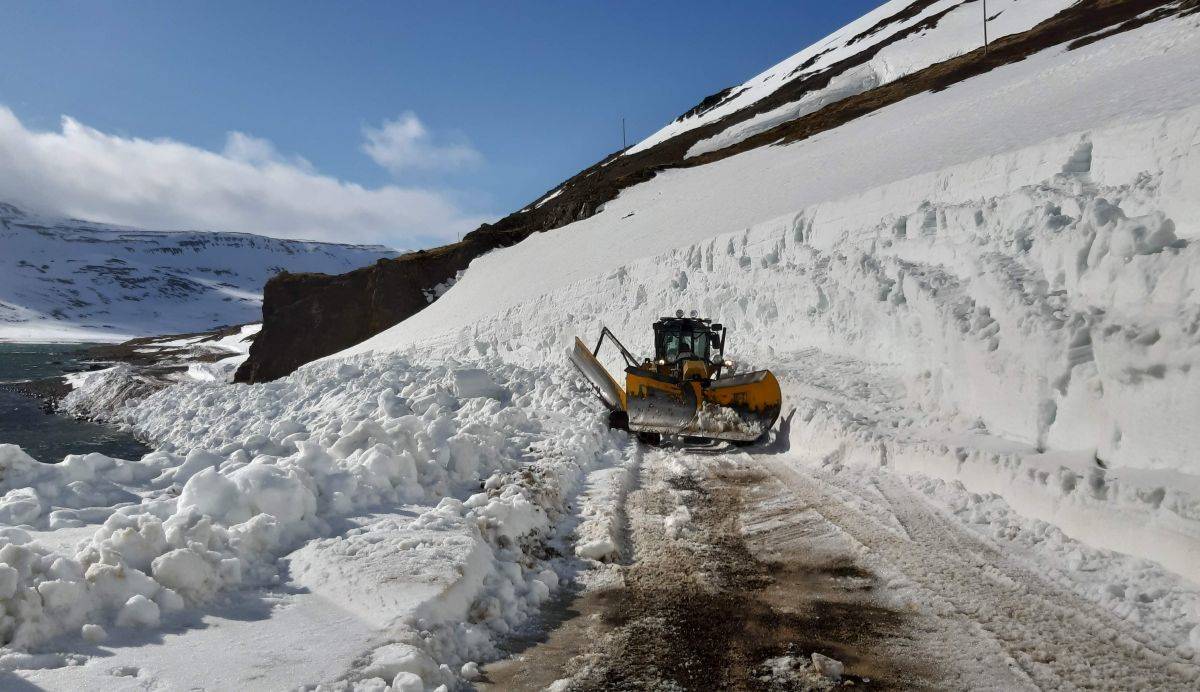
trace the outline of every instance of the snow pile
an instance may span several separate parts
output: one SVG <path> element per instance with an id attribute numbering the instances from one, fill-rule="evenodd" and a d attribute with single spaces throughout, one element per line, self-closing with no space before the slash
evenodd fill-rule
<path id="1" fill-rule="evenodd" d="M 493 638 L 520 624 L 557 588 L 558 579 L 536 547 L 550 536 L 587 469 L 613 462 L 628 438 L 598 425 L 580 428 L 577 423 L 588 404 L 565 370 L 537 372 L 499 363 L 417 365 L 392 357 L 310 367 L 284 380 L 254 387 L 190 384 L 159 392 L 119 413 L 145 435 L 164 441 L 163 448 L 137 462 L 97 456 L 69 457 L 60 465 L 39 465 L 12 445 L 0 447 L 6 493 L 0 505 L 6 524 L 0 550 L 0 635 L 11 650 L 21 650 L 83 627 L 154 628 L 170 614 L 206 603 L 227 589 L 274 583 L 287 563 L 297 583 L 339 601 L 388 634 L 392 649 L 376 651 L 373 661 L 400 646 L 415 647 L 412 661 L 439 661 L 432 668 L 374 662 L 353 676 L 393 678 L 402 672 L 419 674 L 432 686 L 456 679 L 440 666 L 496 656 Z M 40 529 L 60 529 L 103 522 L 73 553 L 59 552 L 30 534 Z"/>
<path id="2" fill-rule="evenodd" d="M 38 462 L 14 445 L 0 443 L 0 491 L 4 492 L 0 504 L 0 523 L 10 526 L 26 526 L 53 529 L 81 525 L 80 515 L 88 521 L 104 521 L 116 505 L 137 501 L 140 497 L 126 489 L 128 485 L 148 482 L 156 475 L 161 457 L 150 455 L 145 464 L 110 458 L 101 454 L 69 455 L 59 464 L 49 465 Z"/>
<path id="3" fill-rule="evenodd" d="M 65 378 L 71 389 L 59 404 L 61 410 L 70 415 L 86 419 L 100 418 L 110 414 L 126 402 L 140 399 L 162 388 L 164 381 L 128 364 L 123 363 L 99 370 L 67 374 Z"/>
<path id="4" fill-rule="evenodd" d="M 65 379 L 71 389 L 59 404 L 62 411 L 74 416 L 87 419 L 106 419 L 129 402 L 139 400 L 174 382 L 232 382 L 236 370 L 248 356 L 253 337 L 261 330 L 261 324 L 249 324 L 219 338 L 209 334 L 183 338 L 162 338 L 150 340 L 136 350 L 156 357 L 153 365 L 143 367 L 121 364 L 98 370 L 66 374 Z"/>

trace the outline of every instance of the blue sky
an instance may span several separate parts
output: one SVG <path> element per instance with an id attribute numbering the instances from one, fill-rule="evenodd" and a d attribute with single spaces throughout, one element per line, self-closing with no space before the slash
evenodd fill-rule
<path id="1" fill-rule="evenodd" d="M 378 241 L 407 247 L 441 241 L 487 217 L 507 214 L 620 145 L 619 118 L 626 116 L 631 142 L 649 134 L 709 93 L 742 81 L 874 7 L 877 2 L 251 2 L 7 3 L 0 24 L 0 102 L 0 164 L 30 169 L 23 176 L 0 176 L 0 197 L 41 210 L 158 227 L 212 227 L 334 239 Z M 244 168 L 279 166 L 322 178 L 311 186 L 260 190 L 219 215 L 199 209 L 237 191 L 199 192 L 194 176 L 242 181 L 241 174 L 204 159 L 205 151 L 233 158 Z M 71 190 L 72 182 L 42 180 L 36 165 L 62 168 L 63 155 L 77 171 L 128 171 L 104 187 L 130 185 L 130 199 L 108 200 L 101 189 Z M 310 224 L 300 208 L 266 217 L 290 193 L 326 201 Z M 174 178 L 187 178 L 173 202 L 145 200 Z M 371 217 L 369 222 L 345 222 L 344 238 L 320 230 L 338 222 L 338 215 Z M 389 226 L 388 213 L 406 204 L 422 210 Z M 146 150 L 157 139 L 184 146 L 184 151 Z M 239 185 L 252 190 L 265 183 L 248 177 Z M 375 158 L 363 150 L 374 134 Z M 64 115 L 80 129 L 69 132 Z"/>

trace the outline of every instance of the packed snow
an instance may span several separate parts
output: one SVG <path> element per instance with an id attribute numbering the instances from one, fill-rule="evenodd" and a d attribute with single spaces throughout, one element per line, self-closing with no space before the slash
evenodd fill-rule
<path id="1" fill-rule="evenodd" d="M 226 325 L 260 321 L 263 287 L 268 278 L 281 271 L 342 273 L 397 254 L 384 247 L 283 240 L 239 233 L 199 232 L 155 232 L 68 219 L 41 217 L 0 202 L 0 340 L 32 342 L 118 342 L 137 337 L 169 333 L 191 333 Z"/>

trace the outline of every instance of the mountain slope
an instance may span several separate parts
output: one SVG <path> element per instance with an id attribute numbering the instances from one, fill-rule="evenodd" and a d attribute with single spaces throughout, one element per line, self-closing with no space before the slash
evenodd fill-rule
<path id="1" fill-rule="evenodd" d="M 343 272 L 397 254 L 387 248 L 285 240 L 239 233 L 146 231 L 73 220 L 39 217 L 7 204 L 0 204 L 0 340 L 27 341 L 120 341 L 138 336 L 201 331 L 219 326 L 259 321 L 263 284 L 279 272 Z"/>
<path id="2" fill-rule="evenodd" d="M 715 150 L 734 143 L 751 131 L 763 131 L 851 95 L 890 83 L 924 68 L 979 49 L 983 38 L 983 17 L 981 3 L 961 0 L 892 0 L 747 81 L 706 98 L 700 104 L 628 150 L 626 154 L 636 153 L 696 128 L 720 121 L 741 111 L 753 111 L 755 116 L 736 125 L 726 120 L 729 129 L 717 139 L 697 142 L 691 154 Z M 1026 31 L 1074 4 L 1074 0 L 992 0 L 988 7 L 988 33 L 991 41 Z"/>
<path id="3" fill-rule="evenodd" d="M 673 170 L 710 164 L 749 151 L 785 141 L 801 141 L 871 116 L 877 111 L 919 95 L 943 90 L 1052 47 L 1069 50 L 1082 43 L 1167 17 L 1195 12 L 1197 0 L 1083 0 L 1074 4 L 1058 0 L 1027 0 L 989 4 L 992 45 L 986 55 L 982 47 L 981 7 L 976 2 L 915 0 L 889 3 L 864 19 L 741 86 L 710 97 L 642 144 L 614 154 L 576 174 L 523 209 L 468 234 L 461 244 L 441 249 L 455 252 L 455 266 L 424 267 L 424 257 L 404 257 L 403 273 L 414 277 L 396 288 L 405 309 L 380 309 L 369 288 L 385 280 L 383 264 L 355 280 L 368 290 L 347 292 L 341 278 L 311 277 L 293 281 L 278 295 L 296 305 L 303 318 L 288 319 L 289 303 L 268 303 L 264 329 L 238 376 L 239 381 L 261 381 L 285 374 L 304 362 L 350 346 L 421 309 L 423 293 L 448 279 L 474 258 L 497 247 L 511 246 L 534 233 L 556 229 L 591 217 L 624 191 Z M 309 345 L 301 358 L 287 347 L 305 341 L 312 328 L 326 336 L 318 346 Z M 877 173 L 872 180 L 844 179 L 842 193 L 874 184 L 896 171 Z M 660 229 L 636 225 L 638 243 L 669 238 Z M 915 172 L 936 167 L 915 151 L 907 169 Z M 1001 138 L 1012 128 L 1000 122 L 988 135 Z M 615 239 L 599 251 L 610 252 L 623 244 Z M 754 206 L 755 192 L 736 202 Z M 823 168 L 809 170 L 808 176 L 823 175 Z M 333 307 L 353 306 L 344 315 Z"/>

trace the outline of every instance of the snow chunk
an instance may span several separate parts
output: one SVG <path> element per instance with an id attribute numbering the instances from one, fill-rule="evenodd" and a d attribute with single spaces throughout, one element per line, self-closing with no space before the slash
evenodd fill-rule
<path id="1" fill-rule="evenodd" d="M 424 692 L 425 686 L 420 676 L 409 672 L 400 672 L 394 677 L 391 689 L 395 692 Z"/>
<path id="2" fill-rule="evenodd" d="M 584 543 L 576 546 L 576 554 L 583 558 L 601 561 L 614 561 L 618 556 L 618 547 L 613 539 L 609 537 L 605 537 Z"/>
<path id="3" fill-rule="evenodd" d="M 119 627 L 155 627 L 159 624 L 160 610 L 157 604 L 142 595 L 135 595 L 128 600 L 119 612 L 116 622 Z"/>
<path id="4" fill-rule="evenodd" d="M 468 661 L 461 666 L 460 674 L 463 679 L 473 682 L 481 679 L 482 677 L 481 672 L 477 663 L 472 661 Z"/>
<path id="5" fill-rule="evenodd" d="M 156 581 L 186 597 L 199 600 L 213 593 L 219 583 L 216 569 L 202 556 L 190 549 L 176 549 L 155 559 L 152 566 L 152 575 Z"/>
<path id="6" fill-rule="evenodd" d="M 495 383 L 487 371 L 482 369 L 460 369 L 453 372 L 455 394 L 461 398 L 488 397 L 500 399 L 505 391 Z"/>
<path id="7" fill-rule="evenodd" d="M 108 635 L 107 631 L 101 625 L 90 623 L 82 626 L 81 631 L 81 635 L 84 640 L 90 643 L 95 644 L 101 643 L 107 639 Z"/>

